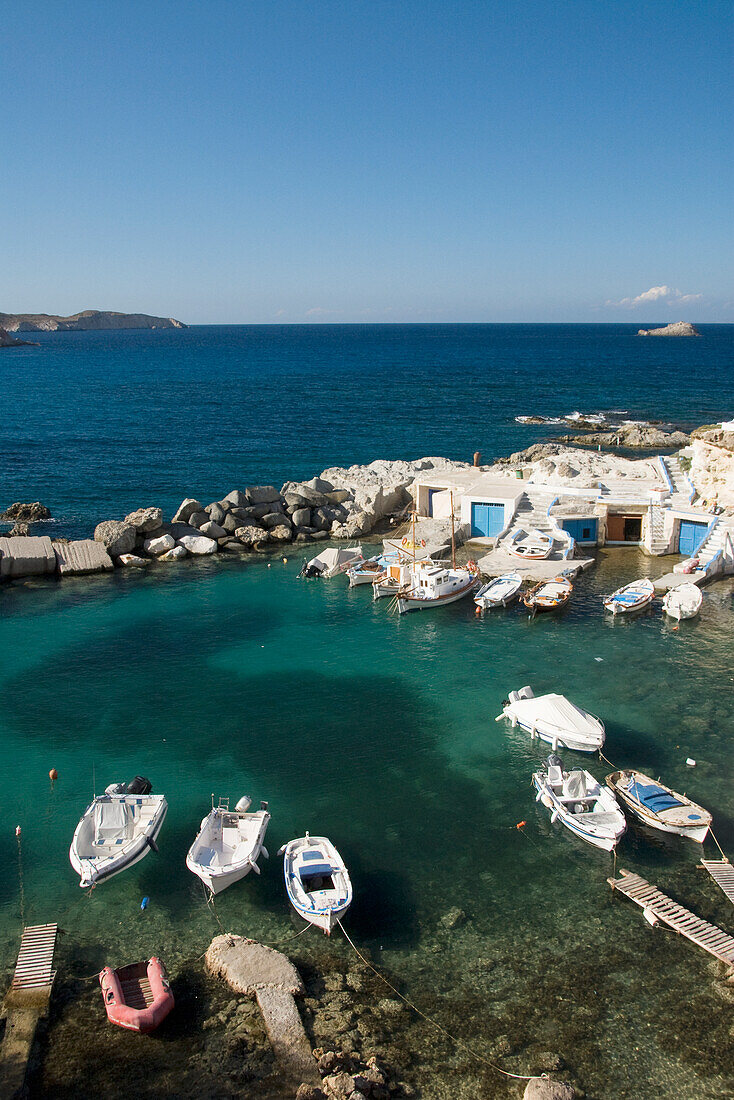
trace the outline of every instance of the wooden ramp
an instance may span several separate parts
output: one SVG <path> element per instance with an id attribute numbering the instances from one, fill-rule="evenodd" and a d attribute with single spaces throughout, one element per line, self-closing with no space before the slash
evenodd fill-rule
<path id="1" fill-rule="evenodd" d="M 707 860 L 702 858 L 701 862 L 703 867 L 707 870 L 716 883 L 722 890 L 730 901 L 734 904 L 734 868 L 728 859 L 715 860 Z"/>
<path id="2" fill-rule="evenodd" d="M 729 965 L 734 967 L 734 938 L 717 927 L 706 922 L 665 895 L 640 876 L 622 869 L 619 879 L 609 878 L 607 880 L 614 890 L 621 892 L 645 910 L 650 912 L 679 934 L 684 936 L 711 954 Z"/>
<path id="3" fill-rule="evenodd" d="M 26 927 L 23 932 L 20 949 L 11 988 L 11 992 L 31 991 L 42 992 L 46 990 L 50 993 L 55 974 L 52 968 L 57 932 L 57 924 Z"/>

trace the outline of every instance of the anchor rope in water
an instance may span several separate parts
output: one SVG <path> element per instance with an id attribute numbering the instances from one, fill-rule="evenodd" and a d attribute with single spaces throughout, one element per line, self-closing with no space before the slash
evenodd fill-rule
<path id="1" fill-rule="evenodd" d="M 215 908 L 214 899 L 214 894 L 204 888 L 207 894 L 206 901 L 207 905 L 210 909 L 223 935 L 230 937 L 235 933 L 228 932 L 224 927 Z M 300 931 L 291 936 L 275 941 L 257 941 L 263 945 L 272 947 L 291 942 L 298 938 L 311 928 L 312 924 L 306 924 Z M 203 958 L 203 955 L 198 957 Z"/>
<path id="2" fill-rule="evenodd" d="M 337 923 L 346 939 L 361 961 L 397 996 L 410 1008 L 427 1022 L 445 1035 L 458 1046 L 484 1065 L 509 1078 L 528 1081 L 533 1080 L 548 1079 L 548 1073 L 534 1075 L 524 1075 L 510 1072 L 505 1070 L 476 1051 L 461 1039 L 454 1035 L 435 1019 L 429 1016 L 403 994 L 360 952 L 344 927 L 341 920 L 337 917 Z"/>
<path id="3" fill-rule="evenodd" d="M 20 824 L 16 828 L 16 832 L 18 855 L 19 891 L 20 899 L 20 907 L 21 927 L 25 927 L 25 907 L 24 884 L 23 872 L 22 849 L 21 837 L 22 835 Z"/>

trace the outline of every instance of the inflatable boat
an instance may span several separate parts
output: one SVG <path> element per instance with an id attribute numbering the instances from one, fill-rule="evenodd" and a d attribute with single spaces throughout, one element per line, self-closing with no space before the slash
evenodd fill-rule
<path id="1" fill-rule="evenodd" d="M 105 967 L 98 976 L 103 995 L 106 1013 L 110 1022 L 122 1028 L 140 1033 L 149 1033 L 156 1029 L 172 1010 L 175 1002 L 170 988 L 166 971 L 162 962 L 155 956 L 146 962 L 136 963 L 116 969 Z"/>

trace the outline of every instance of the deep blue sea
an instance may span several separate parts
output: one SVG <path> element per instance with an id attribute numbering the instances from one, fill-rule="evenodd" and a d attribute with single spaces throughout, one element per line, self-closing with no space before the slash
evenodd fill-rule
<path id="1" fill-rule="evenodd" d="M 300 554 L 229 557 L 95 577 L 20 581 L 0 588 L 0 965 L 12 966 L 22 923 L 60 922 L 58 993 L 30 1085 L 33 1098 L 119 1095 L 121 1081 L 138 1095 L 287 1097 L 275 1076 L 263 1082 L 252 1041 L 209 1019 L 233 997 L 203 975 L 201 955 L 220 928 L 274 942 L 294 935 L 276 852 L 292 835 L 327 833 L 351 869 L 356 898 L 346 920 L 351 935 L 405 995 L 489 1060 L 520 1075 L 560 1065 L 559 1074 L 596 1100 L 724 1097 L 734 1092 L 731 992 L 710 957 L 661 928 L 650 930 L 637 907 L 610 893 L 613 859 L 575 839 L 535 804 L 530 775 L 548 750 L 494 720 L 509 689 L 565 692 L 607 723 L 606 755 L 618 766 L 636 765 L 711 809 L 717 838 L 734 857 L 732 580 L 709 586 L 699 618 L 674 629 L 657 607 L 637 621 L 611 622 L 600 598 L 626 579 L 663 572 L 672 564 L 625 548 L 604 550 L 580 580 L 564 617 L 530 622 L 517 608 L 478 618 L 469 602 L 399 619 L 361 587 L 297 580 Z M 54 534 L 90 535 L 95 523 L 153 503 L 170 512 L 186 495 L 209 501 L 246 484 L 313 476 L 329 465 L 432 454 L 489 461 L 561 430 L 518 425 L 515 415 L 623 410 L 630 416 L 692 425 L 734 416 L 733 326 L 702 326 L 702 339 L 641 339 L 632 325 L 199 326 L 184 331 L 38 334 L 39 347 L 1 353 L 0 504 L 39 499 L 52 509 Z M 381 1052 L 424 1099 L 521 1096 L 522 1087 L 480 1063 L 374 985 L 367 994 L 328 993 L 319 976 L 356 966 L 347 943 L 312 932 L 284 946 L 310 983 L 303 1014 L 314 1044 Z M 89 894 L 80 891 L 66 854 L 74 827 L 93 790 L 140 773 L 149 776 L 171 807 L 155 854 Z M 213 794 L 270 801 L 269 864 L 219 897 L 213 913 L 183 859 Z M 734 933 L 734 910 L 697 864 L 698 846 L 631 827 L 620 845 L 616 865 L 637 871 L 706 918 Z M 106 1026 L 94 972 L 155 953 L 168 962 L 178 1000 L 176 1015 L 148 1041 Z M 611 769 L 603 761 L 568 753 L 601 778 Z"/>

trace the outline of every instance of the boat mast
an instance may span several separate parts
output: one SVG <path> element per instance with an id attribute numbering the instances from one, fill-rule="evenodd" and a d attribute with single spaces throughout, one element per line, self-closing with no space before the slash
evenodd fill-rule
<path id="1" fill-rule="evenodd" d="M 452 559 L 452 568 L 456 570 L 455 547 L 454 516 L 453 497 L 453 490 L 450 493 L 451 517 L 451 537 Z"/>
<path id="2" fill-rule="evenodd" d="M 412 537 L 413 559 L 413 564 L 415 567 L 416 559 L 416 544 L 415 540 L 416 532 L 416 510 L 415 507 L 412 511 Z"/>

